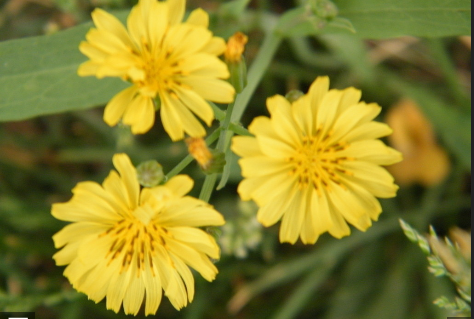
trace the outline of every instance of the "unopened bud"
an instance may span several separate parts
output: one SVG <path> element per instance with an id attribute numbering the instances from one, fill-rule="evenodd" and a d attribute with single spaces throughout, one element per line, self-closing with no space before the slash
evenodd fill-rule
<path id="1" fill-rule="evenodd" d="M 163 168 L 158 162 L 154 160 L 150 160 L 142 163 L 137 166 L 137 174 L 138 180 L 141 185 L 145 187 L 153 187 L 159 185 L 163 181 L 164 177 Z"/>
<path id="2" fill-rule="evenodd" d="M 285 97 L 290 103 L 292 103 L 296 101 L 304 95 L 305 94 L 301 91 L 297 90 L 292 90 L 288 92 Z"/>
<path id="3" fill-rule="evenodd" d="M 228 66 L 230 74 L 229 81 L 233 86 L 238 94 L 244 89 L 247 84 L 247 72 L 246 63 L 243 54 L 245 46 L 248 41 L 248 37 L 244 34 L 240 32 L 236 32 L 228 41 L 226 50 L 224 54 L 225 60 Z"/>
<path id="4" fill-rule="evenodd" d="M 203 138 L 196 138 L 190 137 L 185 140 L 188 147 L 188 151 L 192 157 L 196 160 L 201 168 L 206 174 L 221 173 L 225 164 L 225 154 L 216 150 L 209 150 Z"/>
<path id="5" fill-rule="evenodd" d="M 311 3 L 311 7 L 314 14 L 321 18 L 329 20 L 333 19 L 338 15 L 338 11 L 337 7 L 332 1 L 328 0 L 312 0 Z"/>
<path id="6" fill-rule="evenodd" d="M 245 51 L 245 45 L 246 45 L 248 41 L 248 37 L 244 34 L 240 32 L 236 32 L 233 36 L 230 37 L 227 43 L 227 47 L 224 56 L 227 63 L 236 63 L 241 61 L 243 52 Z"/>

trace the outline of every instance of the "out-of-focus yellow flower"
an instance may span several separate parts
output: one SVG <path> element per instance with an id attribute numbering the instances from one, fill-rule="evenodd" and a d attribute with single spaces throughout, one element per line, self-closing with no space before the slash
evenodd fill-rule
<path id="1" fill-rule="evenodd" d="M 237 188 L 242 200 L 254 200 L 259 207 L 257 218 L 265 226 L 271 226 L 281 219 L 280 242 L 295 243 L 299 236 L 304 244 L 315 243 L 322 233 L 327 232 L 337 238 L 349 235 L 350 229 L 347 222 L 364 231 L 377 219 L 382 210 L 376 197 L 386 198 L 395 196 L 398 187 L 393 183 L 393 178 L 381 165 L 388 165 L 401 161 L 401 154 L 376 139 L 390 134 L 392 130 L 385 124 L 372 121 L 382 109 L 377 104 L 360 102 L 361 92 L 353 88 L 342 90 L 329 90 L 329 77 L 319 77 L 311 86 L 309 92 L 292 103 L 280 95 L 269 98 L 266 104 L 271 117 L 256 117 L 248 128 L 255 137 L 241 136 L 233 138 L 232 150 L 241 157 L 239 161 L 244 179 Z"/>
<path id="2" fill-rule="evenodd" d="M 141 190 L 137 178 L 137 172 L 126 154 L 117 154 L 112 158 L 118 173 L 113 169 L 102 185 L 92 182 L 81 182 L 73 190 L 74 195 L 70 201 L 53 205 L 52 212 L 53 216 L 61 220 L 72 222 L 52 237 L 56 247 L 62 249 L 53 257 L 58 265 L 67 265 L 64 273 L 75 289 L 85 294 L 96 303 L 107 297 L 106 307 L 116 312 L 120 310 L 122 303 L 126 314 L 136 315 L 144 302 L 145 315 L 155 314 L 161 301 L 163 289 L 175 309 L 181 309 L 194 299 L 194 279 L 189 267 L 193 268 L 209 281 L 214 279 L 218 271 L 209 258 L 219 259 L 220 251 L 213 237 L 197 227 L 224 225 L 224 218 L 208 204 L 202 201 L 185 195 L 190 191 L 193 185 L 192 179 L 185 175 L 179 175 L 172 178 L 164 185 Z"/>
<path id="3" fill-rule="evenodd" d="M 91 29 L 86 36 L 86 40 L 80 44 L 80 51 L 91 59 L 79 67 L 78 74 L 82 76 L 94 75 L 99 78 L 108 77 L 119 77 L 134 84 L 117 95 L 105 106 L 104 121 L 112 127 L 122 119 L 124 124 L 130 125 L 134 134 L 146 133 L 152 126 L 155 118 L 155 99 L 157 99 L 164 128 L 173 141 L 183 139 L 185 132 L 193 137 L 202 137 L 207 133 L 195 115 L 201 119 L 209 126 L 214 118 L 213 110 L 206 100 L 221 103 L 229 103 L 233 101 L 235 90 L 230 84 L 223 80 L 230 76 L 226 64 L 217 58 L 226 50 L 225 40 L 214 36 L 208 29 L 209 18 L 207 13 L 200 9 L 194 10 L 186 21 L 182 22 L 185 11 L 185 0 L 169 0 L 165 1 L 147 0 L 140 0 L 128 16 L 127 29 L 113 16 L 100 9 L 95 9 L 92 15 L 96 28 Z"/>
<path id="4" fill-rule="evenodd" d="M 419 183 L 425 186 L 431 186 L 439 183 L 448 175 L 450 168 L 449 158 L 445 150 L 437 144 L 435 134 L 431 124 L 423 115 L 416 104 L 412 100 L 403 99 L 387 113 L 386 122 L 393 128 L 394 132 L 389 138 L 389 143 L 403 154 L 404 160 L 401 162 L 389 167 L 390 172 L 392 173 L 399 184 L 406 185 L 414 183 Z"/>

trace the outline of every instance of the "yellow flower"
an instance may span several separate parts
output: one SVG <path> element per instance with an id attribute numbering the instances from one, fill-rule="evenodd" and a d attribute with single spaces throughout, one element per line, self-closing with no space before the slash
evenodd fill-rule
<path id="1" fill-rule="evenodd" d="M 81 182 L 73 190 L 74 195 L 69 202 L 54 204 L 52 210 L 53 217 L 73 223 L 66 226 L 53 237 L 56 248 L 64 247 L 53 256 L 57 265 L 68 265 L 64 273 L 75 289 L 86 294 L 97 303 L 107 296 L 106 307 L 118 313 L 122 303 L 126 314 L 137 314 L 143 302 L 146 315 L 156 313 L 162 297 L 163 290 L 175 308 L 180 309 L 193 300 L 194 292 L 194 279 L 189 267 L 193 268 L 209 281 L 214 279 L 218 271 L 209 258 L 219 259 L 220 251 L 213 237 L 197 227 L 224 224 L 224 218 L 207 203 L 185 195 L 193 187 L 193 182 L 187 175 L 179 175 L 172 178 L 164 185 L 140 190 L 136 171 L 126 154 L 116 154 L 113 158 L 113 162 L 119 173 L 112 170 L 101 186 L 94 182 Z"/>
<path id="2" fill-rule="evenodd" d="M 214 36 L 208 29 L 209 19 L 208 14 L 200 9 L 193 10 L 186 22 L 182 22 L 185 11 L 185 0 L 169 0 L 161 2 L 154 0 L 140 0 L 128 16 L 127 25 L 128 30 L 113 16 L 100 9 L 95 9 L 91 15 L 97 28 L 91 29 L 86 36 L 86 40 L 80 44 L 80 51 L 91 59 L 79 67 L 78 74 L 82 76 L 94 75 L 99 78 L 108 77 L 119 77 L 134 84 L 119 93 L 107 104 L 104 114 L 104 121 L 112 127 L 122 119 L 124 124 L 130 125 L 134 134 L 145 133 L 153 126 L 155 114 L 154 98 L 159 98 L 161 116 L 164 128 L 173 141 L 183 139 L 185 132 L 193 137 L 205 137 L 205 129 L 195 116 L 196 115 L 209 126 L 214 118 L 213 110 L 206 100 L 221 103 L 229 103 L 233 101 L 235 91 L 231 85 L 223 80 L 230 76 L 226 64 L 217 58 L 226 50 L 225 40 Z"/>
<path id="3" fill-rule="evenodd" d="M 280 242 L 295 243 L 299 236 L 304 244 L 315 243 L 320 235 L 326 231 L 337 238 L 349 235 L 350 231 L 346 221 L 364 232 L 381 213 L 381 207 L 376 197 L 386 198 L 395 196 L 398 187 L 393 183 L 393 177 L 381 165 L 389 165 L 401 160 L 401 154 L 376 139 L 390 134 L 391 130 L 387 125 L 372 121 L 379 113 L 381 109 L 377 104 L 360 102 L 361 92 L 353 88 L 342 90 L 329 90 L 329 78 L 320 76 L 312 85 L 308 93 L 292 103 L 279 95 L 267 99 L 267 106 L 272 118 L 263 116 L 255 118 L 248 129 L 256 137 L 240 136 L 233 139 L 232 150 L 241 157 L 239 161 L 244 179 L 237 188 L 242 200 L 254 200 L 259 207 L 257 218 L 265 226 L 271 226 L 281 219 Z"/>
<path id="4" fill-rule="evenodd" d="M 428 187 L 439 184 L 446 178 L 450 171 L 451 167 L 448 153 L 437 143 L 435 131 L 433 127 L 413 100 L 403 99 L 391 108 L 386 117 L 386 122 L 394 129 L 394 133 L 388 139 L 388 143 L 403 154 L 404 160 L 388 168 L 398 184 L 402 185 L 409 185 L 415 183 L 419 183 L 426 187 Z"/>

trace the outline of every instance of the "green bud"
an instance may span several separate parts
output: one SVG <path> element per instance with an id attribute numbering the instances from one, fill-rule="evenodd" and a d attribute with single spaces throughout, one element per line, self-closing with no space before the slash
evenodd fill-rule
<path id="1" fill-rule="evenodd" d="M 153 160 L 148 161 L 144 162 L 137 166 L 137 174 L 138 180 L 141 185 L 145 187 L 153 187 L 159 185 L 163 181 L 164 177 L 163 169 L 161 165 L 157 161 Z"/>
<path id="2" fill-rule="evenodd" d="M 247 84 L 247 71 L 246 62 L 243 56 L 239 62 L 227 62 L 230 74 L 229 83 L 235 88 L 236 92 L 237 93 L 241 93 L 246 86 Z"/>
<path id="3" fill-rule="evenodd" d="M 212 153 L 212 158 L 209 163 L 205 166 L 201 165 L 202 170 L 208 175 L 216 173 L 222 173 L 225 165 L 226 164 L 225 155 L 224 153 L 217 150 L 210 150 L 211 155 Z"/>
<path id="4" fill-rule="evenodd" d="M 332 1 L 328 0 L 310 0 L 310 2 L 311 8 L 314 14 L 321 18 L 329 20 L 333 19 L 338 15 L 338 11 L 337 7 Z"/>
<path id="5" fill-rule="evenodd" d="M 224 55 L 225 61 L 229 69 L 230 75 L 229 81 L 233 86 L 238 94 L 245 88 L 247 82 L 247 69 L 245 61 L 243 55 L 245 48 L 245 46 L 248 41 L 248 37 L 244 34 L 240 32 L 236 32 L 233 36 L 230 37 L 227 43 L 226 52 L 225 50 Z"/>
<path id="6" fill-rule="evenodd" d="M 297 90 L 292 90 L 286 94 L 285 98 L 291 103 L 295 102 L 296 101 L 304 95 L 305 94 L 301 91 Z"/>

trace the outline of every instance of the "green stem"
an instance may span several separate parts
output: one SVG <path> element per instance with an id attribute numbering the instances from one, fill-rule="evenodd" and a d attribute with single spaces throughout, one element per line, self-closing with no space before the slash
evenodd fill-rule
<path id="1" fill-rule="evenodd" d="M 253 94 L 268 68 L 283 38 L 274 32 L 270 32 L 265 38 L 263 43 L 259 51 L 248 72 L 248 82 L 246 88 L 236 98 L 234 103 L 235 107 L 231 117 L 231 122 L 236 123 L 240 122 L 240 120 Z"/>
<path id="2" fill-rule="evenodd" d="M 230 141 L 234 133 L 229 127 L 233 123 L 238 123 L 240 120 L 250 100 L 258 85 L 262 79 L 270 64 L 283 38 L 274 32 L 269 32 L 266 37 L 248 73 L 248 83 L 244 90 L 239 94 L 237 96 L 234 102 L 230 104 L 226 113 L 226 116 L 221 126 L 222 130 L 217 145 L 217 149 L 225 153 L 230 143 Z M 217 174 L 214 174 L 206 176 L 199 198 L 207 202 L 210 198 L 214 189 L 217 178 Z M 219 185 L 219 189 L 223 187 L 223 185 Z"/>
<path id="3" fill-rule="evenodd" d="M 235 123 L 230 123 L 229 126 L 229 130 L 230 130 L 234 133 L 240 135 L 249 136 L 253 136 L 247 129 L 240 125 L 234 124 Z"/>
<path id="4" fill-rule="evenodd" d="M 217 173 L 215 174 L 207 175 L 203 184 L 199 198 L 200 199 L 206 202 L 209 202 L 209 200 L 212 194 L 217 178 Z"/>

